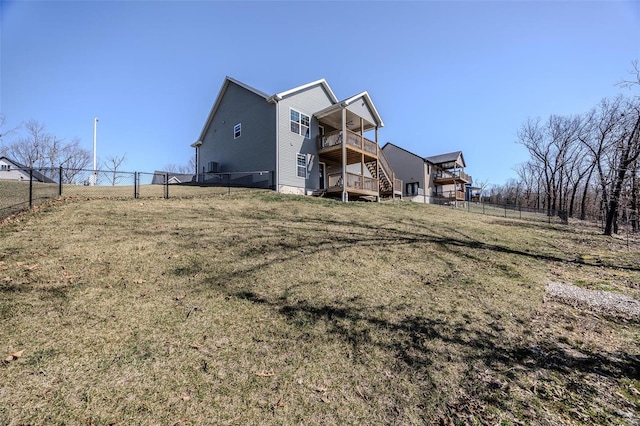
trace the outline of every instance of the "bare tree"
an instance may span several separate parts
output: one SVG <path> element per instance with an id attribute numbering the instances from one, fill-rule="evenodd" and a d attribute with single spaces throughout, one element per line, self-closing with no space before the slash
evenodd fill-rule
<path id="1" fill-rule="evenodd" d="M 195 155 L 192 155 L 188 160 L 187 164 L 183 164 L 179 165 L 174 163 L 168 164 L 164 166 L 163 171 L 181 174 L 192 174 L 197 173 L 195 159 Z"/>
<path id="2" fill-rule="evenodd" d="M 5 129 L 6 123 L 6 116 L 4 113 L 0 113 L 0 154 L 3 154 L 4 150 L 4 148 L 1 142 L 3 138 L 12 134 L 18 131 L 21 126 L 20 124 L 13 128 L 9 129 Z"/>
<path id="3" fill-rule="evenodd" d="M 490 184 L 488 179 L 478 179 L 476 180 L 475 181 L 475 185 L 478 189 L 479 187 L 479 192 L 478 197 L 479 195 L 479 200 L 482 201 L 483 199 L 483 194 L 486 190 Z"/>
<path id="4" fill-rule="evenodd" d="M 615 139 L 616 157 L 611 195 L 608 204 L 604 233 L 606 235 L 611 235 L 618 232 L 618 225 L 617 221 L 618 217 L 621 197 L 624 183 L 630 170 L 640 155 L 640 98 L 625 101 L 625 107 L 621 117 L 622 128 Z"/>
<path id="5" fill-rule="evenodd" d="M 56 178 L 59 172 L 57 168 L 61 166 L 66 169 L 80 169 L 85 167 L 89 164 L 91 155 L 89 151 L 81 147 L 79 138 L 74 138 L 68 143 L 47 131 L 44 124 L 33 119 L 24 124 L 24 134 L 8 145 L 2 145 L 2 152 L 7 156 L 27 167 L 37 169 L 50 178 Z M 70 183 L 78 172 L 67 170 L 63 176 L 64 182 Z"/>
<path id="6" fill-rule="evenodd" d="M 107 158 L 103 164 L 106 169 L 110 172 L 108 179 L 113 187 L 119 182 L 119 181 L 122 176 L 118 172 L 121 166 L 126 160 L 126 153 L 121 156 L 116 155 L 107 157 Z"/>

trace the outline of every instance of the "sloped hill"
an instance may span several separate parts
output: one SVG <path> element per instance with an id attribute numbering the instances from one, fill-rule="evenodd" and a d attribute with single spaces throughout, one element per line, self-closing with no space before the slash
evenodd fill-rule
<path id="1" fill-rule="evenodd" d="M 593 311 L 586 306 L 546 296 L 548 281 L 579 285 L 582 289 L 607 290 L 639 299 L 640 275 L 638 245 L 628 250 L 625 241 L 603 237 L 590 227 L 545 225 L 470 214 L 439 207 L 405 203 L 339 203 L 328 200 L 282 196 L 272 193 L 247 193 L 228 196 L 158 200 L 100 200 L 58 202 L 0 228 L 0 348 L 7 356 L 0 368 L 0 423 L 304 424 L 638 424 L 640 335 L 639 319 Z"/>

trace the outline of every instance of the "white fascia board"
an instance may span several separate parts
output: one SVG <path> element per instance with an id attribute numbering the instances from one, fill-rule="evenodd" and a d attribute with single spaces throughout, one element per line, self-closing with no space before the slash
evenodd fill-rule
<path id="1" fill-rule="evenodd" d="M 343 106 L 347 106 L 355 101 L 360 98 L 364 98 L 371 110 L 378 124 L 378 127 L 385 127 L 381 117 L 372 101 L 370 96 L 367 91 L 365 91 L 343 101 L 342 102 Z"/>
<path id="2" fill-rule="evenodd" d="M 283 92 L 278 93 L 269 98 L 269 100 L 274 99 L 272 100 L 278 101 L 287 96 L 314 86 L 319 84 L 323 86 L 329 95 L 330 99 L 334 104 L 338 102 L 338 100 L 326 81 L 325 79 L 321 79 L 316 81 L 300 86 L 294 88 Z"/>

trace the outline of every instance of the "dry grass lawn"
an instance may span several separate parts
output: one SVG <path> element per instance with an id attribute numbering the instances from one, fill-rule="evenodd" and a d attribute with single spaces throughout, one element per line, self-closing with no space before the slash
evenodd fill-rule
<path id="1" fill-rule="evenodd" d="M 266 191 L 204 197 L 136 200 L 63 200 L 36 209 L 0 227 L 0 356 L 0 424 L 542 424 L 640 424 L 640 323 L 544 299 L 545 285 L 550 280 L 615 291 L 640 299 L 640 253 L 627 249 L 624 241 L 597 235 L 597 230 L 576 225 L 562 226 L 477 215 L 445 208 L 408 203 L 340 203 L 329 200 L 284 196 Z"/>

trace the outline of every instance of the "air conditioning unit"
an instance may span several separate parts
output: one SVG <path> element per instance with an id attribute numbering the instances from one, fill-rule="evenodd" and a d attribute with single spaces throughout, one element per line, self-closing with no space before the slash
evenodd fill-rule
<path id="1" fill-rule="evenodd" d="M 218 166 L 219 166 L 218 162 L 216 162 L 212 161 L 208 163 L 208 170 L 206 170 L 210 173 L 217 173 L 218 171 Z"/>

